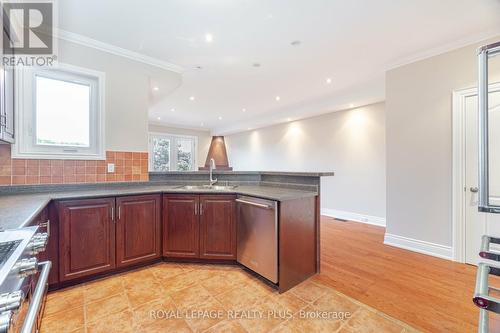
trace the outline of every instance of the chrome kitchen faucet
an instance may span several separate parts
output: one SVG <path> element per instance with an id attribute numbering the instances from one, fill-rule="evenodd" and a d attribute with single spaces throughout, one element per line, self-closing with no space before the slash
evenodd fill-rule
<path id="1" fill-rule="evenodd" d="M 210 160 L 209 172 L 210 174 L 210 186 L 214 185 L 218 180 L 217 179 L 213 179 L 213 169 L 216 169 L 215 161 L 212 157 Z"/>

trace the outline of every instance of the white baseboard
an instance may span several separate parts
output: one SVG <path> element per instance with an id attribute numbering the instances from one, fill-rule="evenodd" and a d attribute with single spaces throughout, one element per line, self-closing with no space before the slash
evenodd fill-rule
<path id="1" fill-rule="evenodd" d="M 321 215 L 322 215 L 351 221 L 386 227 L 386 222 L 385 218 L 367 215 L 360 214 L 356 213 L 325 208 L 321 208 Z"/>
<path id="2" fill-rule="evenodd" d="M 384 244 L 420 253 L 437 257 L 450 260 L 453 260 L 453 251 L 452 247 L 420 240 L 405 237 L 387 233 L 385 233 L 384 240 Z"/>

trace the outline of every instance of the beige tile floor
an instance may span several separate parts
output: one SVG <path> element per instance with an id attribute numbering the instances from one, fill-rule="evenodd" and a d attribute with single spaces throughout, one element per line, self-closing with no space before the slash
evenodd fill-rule
<path id="1" fill-rule="evenodd" d="M 55 292 L 49 293 L 42 322 L 42 333 L 67 332 L 219 332 L 406 332 L 415 332 L 415 330 L 400 322 L 341 294 L 322 284 L 316 276 L 283 294 L 279 294 L 260 280 L 237 266 L 161 263 L 153 266 Z"/>

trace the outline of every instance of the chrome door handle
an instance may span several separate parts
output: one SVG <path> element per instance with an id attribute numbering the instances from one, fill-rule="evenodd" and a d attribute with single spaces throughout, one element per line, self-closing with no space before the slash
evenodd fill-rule
<path id="1" fill-rule="evenodd" d="M 46 231 L 47 235 L 50 236 L 50 219 L 47 219 L 47 221 L 43 223 L 42 223 L 38 226 L 46 229 Z"/>
<path id="2" fill-rule="evenodd" d="M 46 292 L 48 279 L 52 263 L 49 261 L 45 261 L 40 263 L 41 271 L 37 284 L 33 293 L 29 308 L 22 327 L 20 333 L 28 333 L 33 332 L 33 328 L 35 327 L 37 318 L 39 314 L 44 298 Z"/>
<path id="3" fill-rule="evenodd" d="M 470 187 L 470 192 L 474 193 L 478 193 L 479 191 L 478 187 Z"/>
<path id="4" fill-rule="evenodd" d="M 273 207 L 268 205 L 255 202 L 245 200 L 241 199 L 237 199 L 234 201 L 244 204 L 246 204 L 263 208 L 268 209 L 272 209 Z"/>

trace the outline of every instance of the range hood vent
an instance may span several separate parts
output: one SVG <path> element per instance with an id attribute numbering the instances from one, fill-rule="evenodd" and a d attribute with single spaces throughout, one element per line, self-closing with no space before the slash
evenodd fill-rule
<path id="1" fill-rule="evenodd" d="M 225 136 L 213 136 L 208 153 L 204 167 L 199 167 L 199 170 L 209 170 L 210 166 L 210 159 L 214 158 L 216 169 L 223 170 L 233 170 L 229 165 L 224 137 Z"/>

